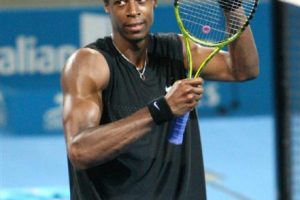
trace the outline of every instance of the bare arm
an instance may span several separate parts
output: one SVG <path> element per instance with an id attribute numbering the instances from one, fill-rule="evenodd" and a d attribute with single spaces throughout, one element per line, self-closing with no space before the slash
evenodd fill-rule
<path id="1" fill-rule="evenodd" d="M 64 107 L 63 111 L 64 119 L 64 127 L 68 153 L 69 158 L 75 167 L 80 169 L 90 167 L 104 162 L 112 158 L 122 150 L 125 146 L 134 141 L 150 130 L 152 123 L 152 119 L 147 109 L 143 109 L 124 119 L 116 122 L 101 126 L 99 124 L 102 114 L 103 109 L 102 94 L 102 90 L 106 87 L 109 77 L 109 70 L 106 62 L 103 56 L 94 50 L 88 49 L 83 49 L 78 52 L 69 59 L 63 71 L 62 78 L 62 86 L 64 94 Z"/>
<path id="2" fill-rule="evenodd" d="M 239 38 L 233 42 L 229 46 L 229 52 L 223 51 L 219 52 L 208 64 L 205 68 L 201 75 L 204 79 L 226 81 L 243 81 L 247 80 L 252 79 L 258 76 L 259 72 L 259 67 L 258 55 L 255 43 L 252 32 L 249 25 Z M 212 51 L 212 49 L 201 46 L 191 42 L 192 55 L 193 59 L 193 66 L 195 72 L 202 62 Z M 185 66 L 188 66 L 187 62 L 187 58 L 185 58 Z M 184 46 L 183 52 L 186 56 L 186 51 Z M 227 17 L 230 18 L 229 14 Z"/>
<path id="3" fill-rule="evenodd" d="M 83 169 L 104 163 L 114 158 L 130 144 L 149 132 L 154 123 L 147 107 L 144 108 L 121 120 L 103 125 L 99 125 L 103 110 L 103 106 L 102 91 L 107 85 L 109 78 L 109 70 L 106 62 L 103 56 L 94 50 L 88 49 L 82 49 L 71 57 L 68 61 L 62 73 L 62 86 L 64 98 L 63 114 L 64 126 L 68 155 L 71 162 L 78 169 Z M 180 115 L 196 106 L 198 101 L 201 97 L 202 92 L 202 79 L 186 80 L 178 81 L 175 86 L 165 97 L 174 115 Z"/>

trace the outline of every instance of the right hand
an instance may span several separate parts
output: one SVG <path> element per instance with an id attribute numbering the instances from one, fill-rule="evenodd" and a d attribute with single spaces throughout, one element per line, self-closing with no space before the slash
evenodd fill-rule
<path id="1" fill-rule="evenodd" d="M 239 8 L 239 6 L 240 8 L 242 4 L 242 0 L 235 0 L 237 1 L 231 0 L 218 0 L 218 2 L 220 6 L 221 7 L 227 12 L 233 11 Z"/>
<path id="2" fill-rule="evenodd" d="M 187 79 L 179 80 L 175 82 L 170 90 L 165 96 L 167 102 L 174 116 L 180 116 L 194 109 L 198 104 L 198 102 L 202 97 L 204 91 L 203 86 L 203 82 L 204 82 L 202 78 L 198 77 L 198 78 L 191 79 Z"/>

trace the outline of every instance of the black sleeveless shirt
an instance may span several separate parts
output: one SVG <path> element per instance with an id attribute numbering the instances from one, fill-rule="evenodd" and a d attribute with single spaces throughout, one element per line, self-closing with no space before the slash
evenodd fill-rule
<path id="1" fill-rule="evenodd" d="M 168 143 L 168 135 L 170 131 L 170 122 L 155 126 L 150 132 L 129 146 L 114 159 L 104 164 L 85 170 L 75 170 L 69 162 L 69 170 L 71 197 L 72 200 L 175 200 L 206 200 L 204 172 L 199 131 L 197 115 L 195 111 L 192 111 L 185 131 L 184 140 L 182 145 L 176 145 Z M 166 93 L 166 88 L 172 85 L 176 80 L 185 78 L 186 74 L 183 64 L 182 45 L 179 38 L 176 34 L 149 34 L 148 61 L 145 72 L 146 79 L 142 80 L 134 65 L 128 62 L 118 51 L 113 44 L 111 37 L 100 39 L 86 47 L 95 49 L 102 53 L 106 59 L 110 70 L 110 78 L 108 86 L 103 92 L 103 101 L 104 107 L 101 124 L 109 123 L 123 118 L 146 106 L 150 101 Z"/>

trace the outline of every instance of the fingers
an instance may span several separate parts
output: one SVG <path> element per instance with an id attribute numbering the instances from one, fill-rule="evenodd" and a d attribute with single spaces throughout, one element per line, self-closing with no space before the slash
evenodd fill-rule
<path id="1" fill-rule="evenodd" d="M 199 101 L 201 98 L 204 91 L 203 85 L 203 81 L 204 82 L 202 78 L 197 78 L 195 79 L 186 79 L 182 80 L 183 82 L 181 87 L 183 87 L 186 94 L 186 100 L 189 102 L 194 100 Z"/>
<path id="2" fill-rule="evenodd" d="M 201 85 L 203 85 L 204 81 L 201 77 L 196 77 L 198 78 L 189 79 L 185 79 L 177 81 L 180 82 L 184 82 L 184 83 L 195 87 Z"/>
<path id="3" fill-rule="evenodd" d="M 203 86 L 204 82 L 202 78 L 196 78 L 194 79 L 186 79 L 180 80 L 175 82 L 170 91 L 165 96 L 168 103 L 174 115 L 181 115 L 195 108 L 198 104 L 199 100 L 201 100 L 204 91 Z"/>
<path id="4" fill-rule="evenodd" d="M 187 101 L 189 103 L 197 102 L 196 103 L 200 102 L 198 101 L 201 100 L 203 94 L 193 94 L 195 95 L 190 95 L 190 99 L 189 97 Z"/>
<path id="5" fill-rule="evenodd" d="M 202 94 L 196 95 L 198 94 L 193 94 L 195 95 L 189 95 L 192 97 L 188 98 L 189 99 L 185 102 L 186 104 L 186 106 L 189 111 L 193 110 L 198 104 L 201 98 L 202 98 Z"/>

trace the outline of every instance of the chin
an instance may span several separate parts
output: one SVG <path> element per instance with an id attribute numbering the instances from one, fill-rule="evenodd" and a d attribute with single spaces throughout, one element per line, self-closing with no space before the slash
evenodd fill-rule
<path id="1" fill-rule="evenodd" d="M 130 32 L 132 33 L 127 33 L 125 34 L 127 39 L 129 39 L 129 40 L 137 42 L 142 40 L 146 39 L 149 33 L 149 31 L 143 31 L 134 33 Z"/>
<path id="2" fill-rule="evenodd" d="M 146 35 L 144 35 L 140 37 L 132 37 L 132 39 L 130 40 L 137 42 L 141 41 L 146 39 L 148 34 Z"/>

